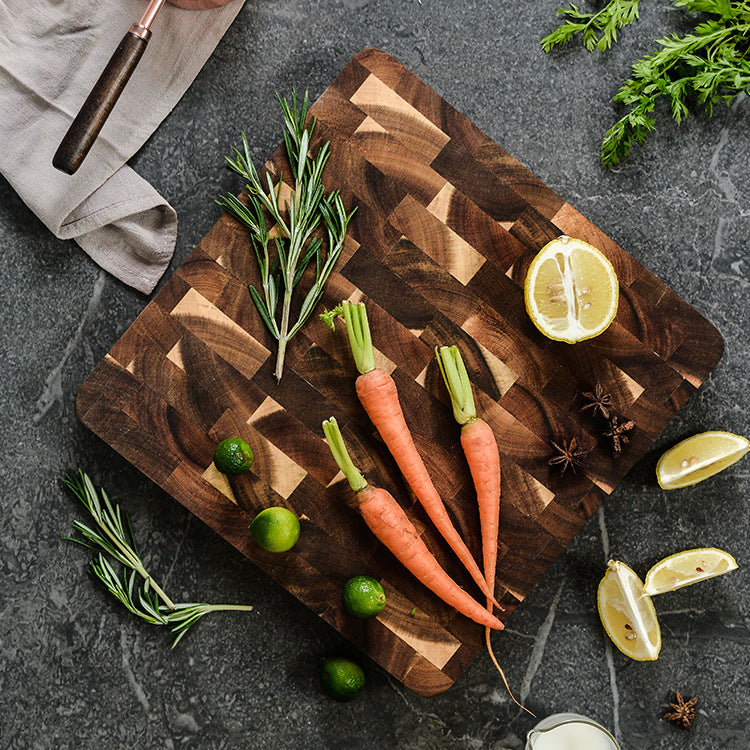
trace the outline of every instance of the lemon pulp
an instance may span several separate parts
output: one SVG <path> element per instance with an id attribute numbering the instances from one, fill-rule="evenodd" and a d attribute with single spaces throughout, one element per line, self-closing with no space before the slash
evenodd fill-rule
<path id="1" fill-rule="evenodd" d="M 661 634 L 656 612 L 650 597 L 645 593 L 643 584 L 633 570 L 620 561 L 609 561 L 607 571 L 598 588 L 597 599 L 600 618 L 607 634 L 620 651 L 631 658 L 641 661 L 657 660 L 661 647 Z"/>
<path id="2" fill-rule="evenodd" d="M 616 314 L 619 300 L 619 290 L 617 276 L 611 263 L 598 249 L 583 241 L 565 236 L 561 236 L 546 244 L 533 260 L 527 273 L 524 291 L 526 309 L 533 323 L 546 337 L 572 344 L 599 335 L 610 325 Z"/>
<path id="3" fill-rule="evenodd" d="M 645 579 L 644 590 L 649 595 L 654 595 L 670 591 L 710 578 L 729 572 L 739 567 L 734 558 L 728 553 L 715 548 L 699 548 L 684 551 L 670 556 L 656 563 L 648 572 Z"/>
<path id="4" fill-rule="evenodd" d="M 719 431 L 707 431 L 685 439 L 664 453 L 657 463 L 656 472 L 658 483 L 664 489 L 674 489 L 693 485 L 718 473 L 742 458 L 750 449 L 750 441 L 743 437 L 729 432 Z"/>

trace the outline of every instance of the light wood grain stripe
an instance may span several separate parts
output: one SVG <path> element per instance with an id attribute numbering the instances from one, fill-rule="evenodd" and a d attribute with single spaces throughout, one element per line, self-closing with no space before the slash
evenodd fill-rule
<path id="1" fill-rule="evenodd" d="M 370 75 L 352 96 L 350 100 L 382 127 L 402 141 L 409 150 L 419 155 L 426 163 L 430 163 L 440 152 L 449 140 L 449 136 L 428 120 L 424 115 L 403 99 L 376 76 Z"/>
<path id="2" fill-rule="evenodd" d="M 468 283 L 485 263 L 485 258 L 448 226 L 444 224 L 428 210 L 408 195 L 391 214 L 391 220 L 404 234 L 404 236 L 416 245 L 464 285 Z"/>
<path id="3" fill-rule="evenodd" d="M 245 331 L 225 314 L 194 289 L 190 289 L 171 312 L 183 325 L 221 357 L 249 379 L 254 375 L 270 355 L 269 350 Z"/>

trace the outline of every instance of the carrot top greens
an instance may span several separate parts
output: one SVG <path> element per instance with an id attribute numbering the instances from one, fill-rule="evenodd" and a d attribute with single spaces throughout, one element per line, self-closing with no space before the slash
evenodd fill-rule
<path id="1" fill-rule="evenodd" d="M 611 169 L 625 159 L 633 145 L 641 145 L 656 126 L 655 107 L 660 97 L 668 102 L 673 118 L 678 124 L 692 113 L 702 110 L 710 117 L 716 104 L 722 101 L 729 103 L 750 90 L 750 0 L 673 0 L 674 6 L 694 15 L 692 20 L 680 24 L 683 29 L 692 24 L 692 32 L 681 35 L 673 33 L 656 41 L 660 48 L 638 59 L 632 66 L 631 77 L 622 84 L 614 99 L 629 109 L 604 135 L 601 150 L 601 164 Z M 617 31 L 638 20 L 638 0 L 610 0 L 592 13 L 583 12 L 575 5 L 556 11 L 564 20 L 559 27 L 540 42 L 546 53 L 579 35 L 588 51 L 609 49 L 617 39 Z"/>
<path id="2" fill-rule="evenodd" d="M 476 420 L 476 410 L 469 377 L 458 347 L 454 346 L 448 346 L 436 347 L 435 352 L 440 371 L 450 396 L 455 419 L 462 426 Z"/>
<path id="3" fill-rule="evenodd" d="M 345 444 L 339 427 L 335 418 L 332 417 L 322 423 L 325 436 L 327 440 L 333 457 L 339 467 L 344 474 L 351 488 L 355 492 L 359 492 L 367 487 L 367 482 L 352 461 Z"/>
<path id="4" fill-rule="evenodd" d="M 376 369 L 374 354 L 365 303 L 352 303 L 345 300 L 330 311 L 326 311 L 319 316 L 330 329 L 335 329 L 334 319 L 341 314 L 344 318 L 352 352 L 358 370 L 362 375 Z"/>

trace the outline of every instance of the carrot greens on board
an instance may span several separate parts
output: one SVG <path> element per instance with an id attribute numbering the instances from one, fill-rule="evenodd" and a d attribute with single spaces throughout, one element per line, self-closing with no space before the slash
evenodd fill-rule
<path id="1" fill-rule="evenodd" d="M 338 190 L 325 195 L 322 173 L 330 154 L 329 141 L 322 145 L 314 156 L 310 153 L 310 144 L 315 125 L 315 118 L 305 127 L 308 108 L 307 92 L 299 106 L 294 91 L 290 102 L 278 96 L 284 116 L 284 142 L 293 182 L 288 200 L 281 197 L 282 174 L 275 186 L 270 174 L 266 174 L 265 186 L 253 164 L 247 137 L 242 133 L 242 150 L 234 149 L 235 158 L 225 157 L 229 167 L 247 180 L 246 188 L 248 205 L 232 194 L 225 194 L 217 202 L 249 229 L 251 242 L 258 262 L 261 291 L 250 285 L 250 294 L 266 327 L 278 343 L 274 374 L 278 383 L 282 377 L 287 344 L 309 318 L 322 295 L 324 286 L 341 252 L 349 223 L 356 209 L 347 213 Z M 299 304 L 294 293 L 299 286 L 308 267 L 314 268 L 314 278 Z"/>

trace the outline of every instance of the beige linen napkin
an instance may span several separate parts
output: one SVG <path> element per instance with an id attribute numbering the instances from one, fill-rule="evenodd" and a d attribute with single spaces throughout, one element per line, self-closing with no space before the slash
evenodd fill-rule
<path id="1" fill-rule="evenodd" d="M 83 164 L 72 177 L 52 168 L 52 158 L 66 131 L 124 34 L 138 21 L 147 3 L 143 0 L 0 0 L 0 171 L 24 201 L 57 237 L 75 240 L 92 259 L 122 281 L 146 293 L 152 290 L 170 262 L 176 241 L 177 219 L 174 209 L 146 181 L 125 165 L 179 101 L 245 2 L 236 0 L 221 8 L 194 12 L 165 4 L 152 26 L 152 37 L 139 64 Z"/>

